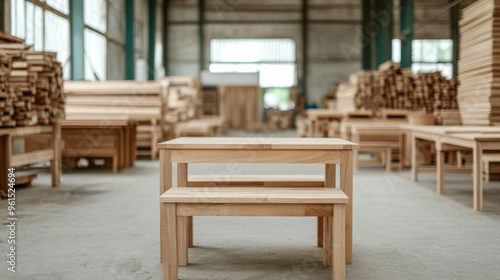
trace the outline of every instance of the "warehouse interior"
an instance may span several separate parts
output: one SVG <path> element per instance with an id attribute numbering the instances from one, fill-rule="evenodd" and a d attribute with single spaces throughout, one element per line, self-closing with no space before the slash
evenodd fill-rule
<path id="1" fill-rule="evenodd" d="M 500 4 L 494 0 L 123 0 L 0 0 L 0 220 L 0 252 L 4 256 L 0 279 L 376 279 L 500 279 L 500 88 L 500 72 L 496 63 Z"/>

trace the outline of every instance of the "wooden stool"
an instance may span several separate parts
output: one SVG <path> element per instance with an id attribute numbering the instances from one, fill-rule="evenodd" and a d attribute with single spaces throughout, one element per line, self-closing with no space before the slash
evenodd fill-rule
<path id="1" fill-rule="evenodd" d="M 166 218 L 160 221 L 161 231 L 166 234 L 161 236 L 161 247 L 163 258 L 164 280 L 171 280 L 178 279 L 178 265 L 187 265 L 188 255 L 188 245 L 185 238 L 187 234 L 186 225 L 190 216 L 301 216 L 326 217 L 327 224 L 323 244 L 323 261 L 325 265 L 333 265 L 333 271 L 332 275 L 334 280 L 345 279 L 345 226 L 346 222 L 345 211 L 345 206 L 349 201 L 348 197 L 338 188 L 247 188 L 243 187 L 233 188 L 197 188 L 171 188 L 160 196 L 161 210 Z"/>

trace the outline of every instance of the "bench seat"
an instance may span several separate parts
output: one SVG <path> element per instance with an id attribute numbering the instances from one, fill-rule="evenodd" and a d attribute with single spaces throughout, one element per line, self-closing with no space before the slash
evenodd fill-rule
<path id="1" fill-rule="evenodd" d="M 188 264 L 187 228 L 189 216 L 322 216 L 326 218 L 323 259 L 324 265 L 333 265 L 332 275 L 334 280 L 345 279 L 345 206 L 349 201 L 348 197 L 338 188 L 247 188 L 243 187 L 235 188 L 226 187 L 198 188 L 194 187 L 188 188 L 183 187 L 179 188 L 171 188 L 160 196 L 161 210 L 164 217 L 161 221 L 161 230 L 165 234 L 161 236 L 162 261 L 164 270 L 164 280 L 178 279 L 178 266 Z"/>

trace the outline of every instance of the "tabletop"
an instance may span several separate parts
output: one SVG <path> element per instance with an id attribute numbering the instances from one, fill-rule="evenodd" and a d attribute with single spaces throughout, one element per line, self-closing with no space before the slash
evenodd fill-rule
<path id="1" fill-rule="evenodd" d="M 357 149 L 359 145 L 349 141 L 338 138 L 254 138 L 232 137 L 182 137 L 157 144 L 159 149 L 183 149 L 187 150 L 192 149 L 217 150 L 231 149 L 266 150 L 346 150 Z"/>

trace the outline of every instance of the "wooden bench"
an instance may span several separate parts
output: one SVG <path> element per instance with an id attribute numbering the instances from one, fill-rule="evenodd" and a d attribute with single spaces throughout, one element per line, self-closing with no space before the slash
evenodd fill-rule
<path id="1" fill-rule="evenodd" d="M 328 265 L 333 265 L 333 271 L 332 275 L 334 280 L 345 279 L 345 218 L 345 205 L 350 202 L 348 198 L 339 188 L 309 188 L 305 189 L 297 188 L 213 188 L 171 188 L 160 196 L 161 210 L 166 218 L 160 221 L 160 227 L 165 234 L 160 237 L 161 241 L 162 260 L 164 272 L 164 280 L 171 280 L 178 279 L 178 265 L 188 265 L 188 250 L 186 225 L 190 216 L 299 216 L 326 217 L 323 257 L 323 264 Z"/>

